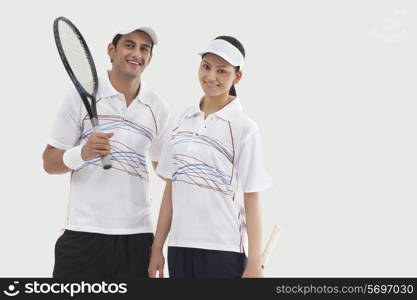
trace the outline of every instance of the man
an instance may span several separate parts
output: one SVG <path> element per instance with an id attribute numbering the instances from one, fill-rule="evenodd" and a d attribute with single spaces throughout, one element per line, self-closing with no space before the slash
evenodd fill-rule
<path id="1" fill-rule="evenodd" d="M 93 134 L 88 115 L 76 90 L 69 95 L 62 105 L 43 156 L 45 171 L 52 175 L 71 172 L 71 180 L 68 219 L 65 232 L 58 239 L 55 246 L 55 263 L 53 277 L 85 277 L 89 278 L 106 277 L 147 277 L 150 252 L 150 248 L 153 241 L 153 228 L 151 220 L 151 202 L 148 195 L 149 181 L 147 161 L 151 160 L 155 169 L 158 161 L 164 132 L 168 118 L 168 106 L 141 79 L 141 75 L 152 59 L 153 46 L 157 44 L 157 36 L 150 27 L 130 26 L 117 31 L 108 47 L 108 54 L 112 63 L 112 69 L 100 79 L 97 97 L 97 110 L 102 132 Z M 107 170 L 102 169 L 100 157 L 109 154 L 113 167 Z"/>

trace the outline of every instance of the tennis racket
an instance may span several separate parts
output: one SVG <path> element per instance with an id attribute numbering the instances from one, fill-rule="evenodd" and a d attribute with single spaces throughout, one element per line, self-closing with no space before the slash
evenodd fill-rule
<path id="1" fill-rule="evenodd" d="M 90 118 L 92 125 L 93 132 L 101 132 L 98 120 L 96 106 L 96 98 L 98 86 L 98 80 L 95 65 L 92 56 L 84 39 L 80 32 L 71 21 L 64 17 L 58 17 L 53 24 L 53 30 L 56 44 L 60 57 L 67 72 L 78 92 L 82 100 Z M 100 157 L 104 169 L 108 169 L 112 167 L 110 157 L 108 155 Z"/>
<path id="2" fill-rule="evenodd" d="M 275 225 L 263 252 L 262 255 L 261 259 L 262 263 L 262 268 L 264 268 L 267 263 L 273 249 L 274 248 L 277 241 L 279 232 L 280 232 L 280 228 L 276 225 Z"/>

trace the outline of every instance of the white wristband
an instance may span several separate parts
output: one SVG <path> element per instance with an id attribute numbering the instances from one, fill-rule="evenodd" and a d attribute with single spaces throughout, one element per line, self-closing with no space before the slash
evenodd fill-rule
<path id="1" fill-rule="evenodd" d="M 71 169 L 75 170 L 81 167 L 85 162 L 82 157 L 81 154 L 82 149 L 83 145 L 79 145 L 79 146 L 74 147 L 65 151 L 63 157 L 63 161 L 66 166 Z"/>

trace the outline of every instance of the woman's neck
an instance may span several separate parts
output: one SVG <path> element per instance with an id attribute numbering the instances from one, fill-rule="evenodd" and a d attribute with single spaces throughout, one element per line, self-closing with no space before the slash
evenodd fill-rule
<path id="1" fill-rule="evenodd" d="M 201 102 L 200 103 L 200 108 L 204 113 L 204 118 L 205 118 L 209 115 L 215 113 L 220 110 L 228 104 L 234 99 L 232 96 L 228 95 L 222 95 L 218 96 L 213 96 L 215 97 L 208 96 L 204 96 Z"/>

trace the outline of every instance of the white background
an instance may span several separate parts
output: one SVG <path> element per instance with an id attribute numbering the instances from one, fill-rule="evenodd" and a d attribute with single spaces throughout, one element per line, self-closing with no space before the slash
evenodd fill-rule
<path id="1" fill-rule="evenodd" d="M 1 119 L 0 260 L 0 277 L 51 276 L 54 259 L 54 244 L 65 223 L 70 175 L 48 175 L 43 171 L 41 155 L 60 103 L 72 87 L 57 54 L 52 32 L 53 19 L 61 15 L 68 17 L 80 28 L 89 44 L 100 71 L 110 67 L 106 53 L 106 46 L 116 25 L 127 20 L 141 20 L 155 28 L 161 41 L 154 51 L 154 57 L 143 78 L 176 110 L 195 103 L 202 94 L 197 79 L 199 59 L 196 53 L 205 47 L 208 41 L 221 34 L 234 35 L 242 41 L 247 51 L 246 69 L 238 90 L 244 109 L 261 127 L 264 140 L 266 161 L 276 187 L 261 194 L 263 204 L 264 242 L 275 223 L 283 229 L 265 275 L 275 277 L 330 276 L 417 276 L 416 208 L 417 152 L 416 131 L 417 97 L 417 3 L 413 1 L 213 1 L 77 1 L 2 1 L 0 12 L 1 62 L 0 67 L 2 115 Z M 162 182 L 153 175 L 151 190 L 155 205 L 155 220 L 163 188 Z"/>

